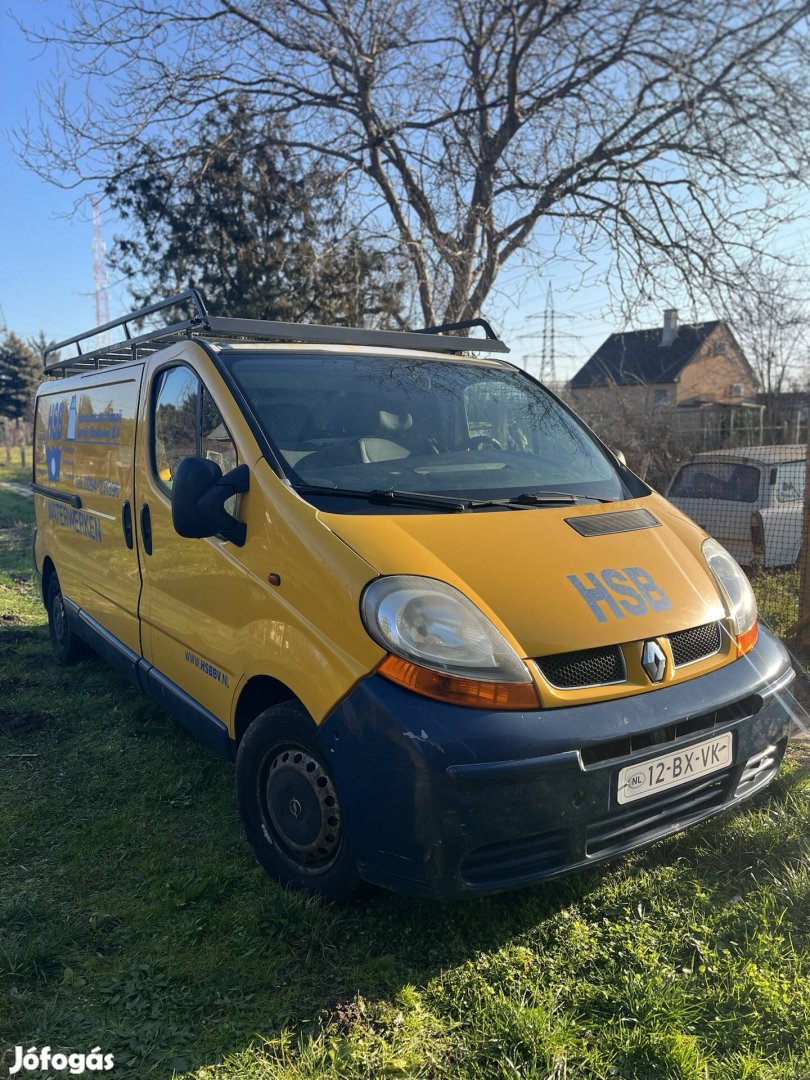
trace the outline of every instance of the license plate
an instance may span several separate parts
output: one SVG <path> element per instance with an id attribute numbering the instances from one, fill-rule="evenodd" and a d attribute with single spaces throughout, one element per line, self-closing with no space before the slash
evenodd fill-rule
<path id="1" fill-rule="evenodd" d="M 733 738 L 731 731 L 685 749 L 657 757 L 638 764 L 625 767 L 619 772 L 617 798 L 620 805 L 633 802 L 721 770 L 729 766 L 732 761 Z"/>

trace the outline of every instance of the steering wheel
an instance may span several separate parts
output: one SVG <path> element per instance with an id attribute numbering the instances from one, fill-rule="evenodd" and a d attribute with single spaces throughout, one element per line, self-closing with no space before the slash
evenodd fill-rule
<path id="1" fill-rule="evenodd" d="M 479 435 L 467 439 L 465 445 L 465 450 L 481 450 L 488 447 L 499 450 L 503 449 L 502 444 L 494 438 L 486 435 Z"/>

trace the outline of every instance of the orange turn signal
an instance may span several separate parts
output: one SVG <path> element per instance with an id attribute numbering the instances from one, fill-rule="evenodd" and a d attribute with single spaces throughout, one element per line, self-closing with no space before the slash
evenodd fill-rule
<path id="1" fill-rule="evenodd" d="M 755 620 L 752 626 L 744 633 L 736 636 L 737 652 L 738 658 L 751 650 L 757 642 L 758 636 L 758 620 Z"/>
<path id="2" fill-rule="evenodd" d="M 376 670 L 391 681 L 424 696 L 454 704 L 478 708 L 523 709 L 536 709 L 541 706 L 534 683 L 506 683 L 482 681 L 446 674 L 422 667 L 389 653 Z"/>

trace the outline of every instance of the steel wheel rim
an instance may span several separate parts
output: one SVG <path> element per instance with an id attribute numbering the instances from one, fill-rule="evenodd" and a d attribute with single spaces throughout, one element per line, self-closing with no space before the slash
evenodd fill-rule
<path id="1" fill-rule="evenodd" d="M 53 605 L 53 617 L 54 635 L 58 643 L 62 643 L 64 639 L 66 630 L 66 615 L 62 595 L 60 591 L 55 594 Z"/>
<path id="2" fill-rule="evenodd" d="M 323 873 L 333 865 L 339 854 L 342 843 L 342 815 L 334 784 L 319 759 L 304 747 L 290 742 L 271 747 L 265 756 L 259 775 L 258 790 L 263 829 L 268 837 L 284 854 L 304 872 L 310 874 Z"/>

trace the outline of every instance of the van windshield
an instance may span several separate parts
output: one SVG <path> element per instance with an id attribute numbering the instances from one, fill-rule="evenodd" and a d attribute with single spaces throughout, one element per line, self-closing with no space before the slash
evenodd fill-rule
<path id="1" fill-rule="evenodd" d="M 648 491 L 639 481 L 639 492 L 629 492 L 609 458 L 581 424 L 538 384 L 519 371 L 482 362 L 358 354 L 261 352 L 223 354 L 292 483 L 314 502 L 314 492 L 378 493 L 382 491 L 432 494 L 470 500 L 507 499 L 528 493 L 557 492 L 584 499 L 617 500 Z M 344 504 L 328 507 L 340 512 L 351 508 Z"/>

